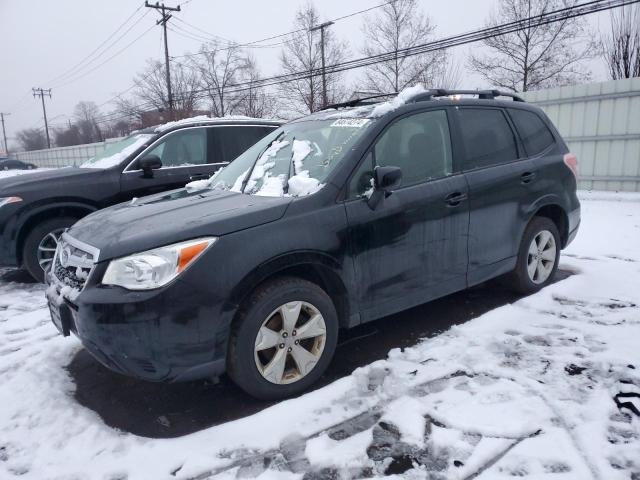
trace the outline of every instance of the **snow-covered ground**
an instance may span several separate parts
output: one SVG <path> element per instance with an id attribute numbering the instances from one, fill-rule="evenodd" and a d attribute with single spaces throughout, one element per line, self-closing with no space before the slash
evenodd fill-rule
<path id="1" fill-rule="evenodd" d="M 640 479 L 640 419 L 627 408 L 619 409 L 614 399 L 620 392 L 640 392 L 640 195 L 583 194 L 583 223 L 578 238 L 563 255 L 560 267 L 575 274 L 532 296 L 504 306 L 402 351 L 393 349 L 388 356 L 312 393 L 278 404 L 253 415 L 176 439 L 147 439 L 107 427 L 97 415 L 74 401 L 74 385 L 65 368 L 81 347 L 77 340 L 60 337 L 50 323 L 41 286 L 0 282 L 0 478 L 48 479 L 283 478 L 378 478 L 397 474 L 403 478 L 465 479 L 496 479 L 518 477 L 541 479 Z M 640 399 L 618 397 L 619 402 L 633 401 L 640 410 Z"/>
<path id="2" fill-rule="evenodd" d="M 46 170 L 50 170 L 47 168 L 37 168 L 39 169 L 25 170 L 21 170 L 17 169 L 11 170 L 0 170 L 0 179 L 5 178 L 21 175 L 29 174 L 39 172 Z"/>

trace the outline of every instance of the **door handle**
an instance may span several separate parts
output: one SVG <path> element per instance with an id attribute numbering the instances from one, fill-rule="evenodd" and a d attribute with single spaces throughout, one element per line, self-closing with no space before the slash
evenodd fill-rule
<path id="1" fill-rule="evenodd" d="M 521 175 L 521 181 L 523 184 L 527 184 L 534 180 L 536 176 L 536 173 L 534 172 L 526 172 Z"/>
<path id="2" fill-rule="evenodd" d="M 193 174 L 195 175 L 191 175 L 189 178 L 191 181 L 207 179 L 209 178 L 209 175 L 207 174 Z"/>
<path id="3" fill-rule="evenodd" d="M 455 192 L 448 195 L 444 199 L 448 206 L 450 206 L 454 207 L 459 205 L 459 204 L 467 199 L 467 194 L 459 192 Z"/>

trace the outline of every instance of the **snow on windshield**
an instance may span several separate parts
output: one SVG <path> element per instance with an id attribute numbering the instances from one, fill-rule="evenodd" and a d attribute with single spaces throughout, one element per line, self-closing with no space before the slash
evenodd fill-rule
<path id="1" fill-rule="evenodd" d="M 136 134 L 109 146 L 101 153 L 81 164 L 79 168 L 95 168 L 104 169 L 113 167 L 119 164 L 141 147 L 147 143 L 153 136 L 148 134 Z"/>
<path id="2" fill-rule="evenodd" d="M 273 142 L 265 152 L 261 155 L 256 163 L 246 186 L 246 191 L 261 196 L 282 196 L 284 192 L 283 190 L 284 176 L 283 174 L 272 176 L 272 170 L 276 164 L 273 159 L 281 149 L 287 146 L 291 142 L 284 140 L 278 140 Z M 240 181 L 240 187 L 245 176 L 241 176 L 235 183 L 234 188 L 238 188 L 238 180 Z M 261 186 L 255 188 L 259 180 L 261 180 Z M 240 188 L 234 190 L 232 187 L 232 191 L 241 192 Z"/>

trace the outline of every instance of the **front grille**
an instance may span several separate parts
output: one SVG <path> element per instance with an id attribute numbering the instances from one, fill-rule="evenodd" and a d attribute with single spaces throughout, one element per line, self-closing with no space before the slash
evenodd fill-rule
<path id="1" fill-rule="evenodd" d="M 82 290 L 91 271 L 98 258 L 98 253 L 97 249 L 76 240 L 65 233 L 61 236 L 58 244 L 53 265 L 53 274 L 61 283 L 77 290 Z"/>

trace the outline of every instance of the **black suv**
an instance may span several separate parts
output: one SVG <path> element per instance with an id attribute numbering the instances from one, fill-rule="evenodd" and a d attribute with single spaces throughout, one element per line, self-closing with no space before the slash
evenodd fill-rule
<path id="1" fill-rule="evenodd" d="M 259 398 L 280 398 L 300 392 L 318 380 L 333 356 L 339 328 L 350 328 L 509 273 L 520 292 L 533 292 L 549 284 L 556 270 L 560 252 L 576 236 L 581 212 L 576 193 L 576 160 L 544 113 L 511 94 L 512 100 L 495 100 L 505 93 L 410 89 L 387 103 L 357 105 L 357 101 L 307 116 L 278 128 L 213 176 L 209 182 L 111 207 L 84 218 L 61 236 L 47 291 L 53 322 L 64 335 L 74 332 L 101 363 L 120 373 L 154 381 L 181 381 L 228 373 L 241 388 Z M 480 98 L 463 97 L 471 92 Z"/>
<path id="2" fill-rule="evenodd" d="M 254 119 L 209 119 L 205 117 L 196 117 L 142 130 L 108 147 L 100 154 L 84 163 L 78 168 L 71 167 L 0 179 L 0 266 L 24 266 L 34 278 L 43 281 L 44 270 L 50 267 L 60 233 L 84 216 L 99 209 L 137 197 L 181 187 L 191 180 L 209 178 L 213 173 L 277 127 L 281 123 Z"/>

